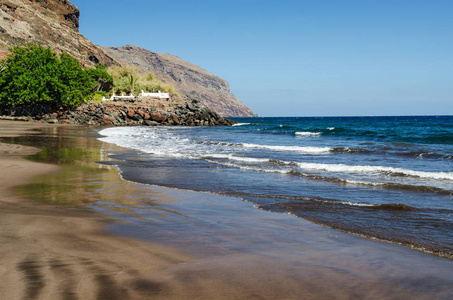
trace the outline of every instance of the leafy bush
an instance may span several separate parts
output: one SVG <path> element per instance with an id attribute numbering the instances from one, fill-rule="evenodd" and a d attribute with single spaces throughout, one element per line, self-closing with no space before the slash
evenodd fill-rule
<path id="1" fill-rule="evenodd" d="M 95 87 L 95 91 L 98 91 L 109 92 L 112 90 L 114 81 L 113 78 L 108 72 L 104 64 L 98 63 L 95 68 L 90 68 L 86 70 L 86 71 L 91 78 L 97 82 L 96 86 Z"/>
<path id="2" fill-rule="evenodd" d="M 96 95 L 100 95 L 102 97 L 108 97 L 108 93 L 103 91 L 95 91 L 94 95 L 95 94 Z"/>
<path id="3" fill-rule="evenodd" d="M 92 92 L 96 82 L 91 78 L 87 72 L 83 70 L 78 61 L 66 53 L 62 53 L 59 58 L 56 53 L 52 52 L 50 47 L 45 48 L 40 45 L 28 44 L 23 47 L 17 46 L 11 49 L 12 53 L 8 57 L 2 68 L 0 68 L 0 104 L 4 106 L 29 106 L 45 104 L 57 107 L 72 107 L 80 105 Z"/>
<path id="4" fill-rule="evenodd" d="M 104 97 L 108 98 L 108 94 L 106 92 L 102 91 L 95 91 L 91 99 L 93 101 L 98 102 L 102 102 L 103 98 Z"/>

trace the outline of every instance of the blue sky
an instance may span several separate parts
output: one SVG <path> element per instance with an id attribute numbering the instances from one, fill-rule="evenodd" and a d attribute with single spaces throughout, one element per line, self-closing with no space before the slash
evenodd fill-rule
<path id="1" fill-rule="evenodd" d="M 97 45 L 109 46 L 136 45 L 156 52 L 173 54 L 227 80 L 231 90 L 240 100 L 262 116 L 341 116 L 453 114 L 453 0 L 301 0 L 259 1 L 255 0 L 205 1 L 166 1 L 70 0 L 81 10 L 80 32 Z"/>

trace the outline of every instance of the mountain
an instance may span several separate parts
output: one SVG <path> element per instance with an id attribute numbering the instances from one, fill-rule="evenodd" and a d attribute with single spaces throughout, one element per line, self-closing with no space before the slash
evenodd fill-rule
<path id="1" fill-rule="evenodd" d="M 95 45 L 79 33 L 79 18 L 80 12 L 78 8 L 66 0 L 0 0 L 0 60 L 5 58 L 9 48 L 26 43 L 40 43 L 44 46 L 49 46 L 57 53 L 64 52 L 69 53 L 87 67 L 92 66 L 97 63 L 102 63 L 107 66 L 124 64 L 139 65 L 144 71 L 152 70 L 160 80 L 174 85 L 180 93 L 186 95 L 190 99 L 195 99 L 223 116 L 253 116 L 253 111 L 242 103 L 230 92 L 228 82 L 206 71 L 199 67 L 170 54 L 159 54 L 136 46 L 126 46 L 118 48 L 106 48 Z"/>
<path id="2" fill-rule="evenodd" d="M 144 71 L 153 71 L 159 79 L 174 86 L 179 92 L 184 94 L 191 98 L 199 100 L 202 104 L 224 116 L 229 116 L 248 117 L 253 116 L 253 111 L 236 98 L 230 91 L 228 82 L 220 77 L 212 74 L 198 66 L 183 60 L 180 58 L 170 54 L 162 54 L 150 51 L 140 47 L 129 45 L 119 47 L 104 47 L 103 49 L 110 55 L 121 62 L 140 67 Z"/>
<path id="3" fill-rule="evenodd" d="M 79 17 L 80 13 L 78 8 L 66 0 L 0 0 L 0 52 L 7 52 L 10 47 L 27 43 L 40 43 L 44 46 L 50 46 L 54 52 L 65 52 L 69 53 L 87 66 L 91 66 L 99 62 L 104 63 L 106 66 L 119 63 L 107 54 L 100 48 L 92 43 L 78 32 L 79 24 Z"/>

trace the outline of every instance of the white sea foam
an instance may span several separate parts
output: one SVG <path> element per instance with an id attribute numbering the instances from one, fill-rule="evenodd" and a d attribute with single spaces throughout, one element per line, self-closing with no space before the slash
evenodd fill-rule
<path id="1" fill-rule="evenodd" d="M 226 159 L 232 161 L 237 161 L 249 163 L 260 163 L 258 164 L 266 163 L 270 160 L 269 159 L 240 156 L 236 156 L 231 154 L 213 154 L 202 157 L 204 159 Z"/>
<path id="2" fill-rule="evenodd" d="M 231 162 L 236 161 L 236 165 L 240 165 L 240 162 L 252 164 L 268 164 L 270 159 L 239 156 L 234 155 L 234 147 L 241 147 L 253 149 L 265 149 L 275 151 L 286 151 L 313 154 L 322 154 L 331 152 L 332 148 L 326 147 L 298 146 L 270 145 L 265 145 L 246 143 L 235 143 L 203 144 L 178 135 L 178 131 L 160 128 L 132 127 L 112 127 L 99 132 L 105 137 L 99 138 L 103 141 L 116 144 L 122 147 L 127 147 L 145 152 L 163 156 L 197 159 L 206 157 L 219 158 L 225 159 Z M 307 162 L 279 161 L 279 165 L 285 165 L 299 169 L 305 172 L 310 171 L 314 172 L 343 173 L 348 175 L 384 176 L 386 175 L 393 176 L 403 176 L 427 179 L 444 180 L 453 181 L 453 172 L 433 172 L 412 170 L 408 169 L 384 166 L 333 164 Z M 273 167 L 267 171 L 275 171 Z M 357 181 L 356 184 L 364 184 Z M 350 184 L 355 184 L 351 180 Z"/>
<path id="3" fill-rule="evenodd" d="M 259 144 L 241 143 L 214 142 L 209 142 L 203 141 L 205 142 L 199 142 L 200 144 L 213 145 L 228 146 L 237 147 L 241 147 L 253 149 L 264 149 L 276 151 L 288 151 L 292 152 L 311 153 L 315 154 L 318 153 L 327 153 L 334 149 L 327 147 L 323 147 L 301 146 L 295 146 L 273 145 L 263 145 Z"/>
<path id="4" fill-rule="evenodd" d="M 110 128 L 100 131 L 100 134 L 105 136 L 99 139 L 105 142 L 116 144 L 116 145 L 142 151 L 142 152 L 165 156 L 176 157 L 186 157 L 190 158 L 192 151 L 190 151 L 194 148 L 190 139 L 180 137 L 164 130 L 159 129 L 158 131 L 147 128 L 135 127 L 119 127 L 117 128 Z"/>
<path id="5" fill-rule="evenodd" d="M 121 127 L 119 128 L 110 128 L 102 130 L 100 134 L 105 136 L 100 140 L 149 153 L 168 156 L 186 156 L 190 158 L 208 155 L 231 153 L 235 147 L 254 149 L 262 149 L 276 151 L 282 151 L 317 154 L 329 153 L 332 148 L 326 147 L 298 146 L 270 145 L 265 145 L 246 143 L 207 142 L 203 141 L 196 141 L 181 137 L 177 132 L 160 128 Z"/>
<path id="6" fill-rule="evenodd" d="M 207 159 L 206 160 L 206 161 L 220 164 L 224 166 L 238 168 L 243 170 L 256 171 L 260 172 L 273 173 L 286 174 L 289 172 L 286 170 L 274 169 L 270 169 L 252 166 L 239 164 L 232 162 L 220 162 Z"/>
<path id="7" fill-rule="evenodd" d="M 312 136 L 321 136 L 322 134 L 322 132 L 295 132 L 295 135 L 307 137 Z"/>
<path id="8" fill-rule="evenodd" d="M 339 173 L 372 173 L 381 174 L 396 175 L 400 174 L 404 176 L 409 176 L 423 178 L 428 178 L 440 180 L 453 180 L 453 172 L 433 172 L 419 171 L 407 169 L 390 167 L 380 166 L 370 166 L 364 165 L 360 166 L 339 164 L 329 164 L 313 163 L 304 162 L 300 163 L 297 163 L 298 167 L 305 170 L 323 171 Z"/>
<path id="9" fill-rule="evenodd" d="M 209 162 L 214 163 L 229 167 L 236 168 L 243 170 L 258 172 L 270 173 L 286 175 L 292 175 L 296 174 L 302 177 L 315 180 L 324 180 L 349 185 L 369 186 L 374 187 L 387 187 L 390 182 L 381 182 L 356 180 L 332 177 L 328 175 L 324 176 L 314 176 L 308 173 L 295 172 L 293 169 L 267 167 L 262 163 L 269 162 L 271 160 L 253 158 L 247 157 L 225 156 L 223 157 L 229 159 L 225 161 L 220 161 L 204 158 Z M 344 202 L 343 204 L 354 206 L 374 206 L 373 204 L 354 202 Z M 287 165 L 294 166 L 295 163 L 291 162 L 286 162 Z M 244 162 L 249 163 L 258 163 L 258 165 L 244 164 Z M 280 161 L 280 165 L 285 162 Z M 432 176 L 427 176 L 432 179 Z M 436 177 L 435 173 L 433 177 Z"/>
<path id="10" fill-rule="evenodd" d="M 328 147 L 323 147 L 301 146 L 294 146 L 272 145 L 264 145 L 256 144 L 242 143 L 241 145 L 246 148 L 265 149 L 276 151 L 289 151 L 305 153 L 326 153 L 330 152 L 332 148 Z"/>
<path id="11" fill-rule="evenodd" d="M 316 163 L 285 161 L 278 161 L 279 165 L 296 166 L 302 170 L 321 171 L 332 173 L 339 173 L 377 175 L 399 175 L 431 179 L 442 180 L 453 180 L 453 172 L 429 172 L 398 168 L 379 166 L 358 166 L 339 164 L 326 164 Z M 237 161 L 260 164 L 272 162 L 272 160 L 262 158 L 244 157 L 229 155 L 213 155 L 212 157 L 224 158 L 233 161 Z M 386 184 L 386 183 L 373 182 L 344 179 L 344 182 L 349 184 L 368 185 L 378 186 Z M 265 172 L 273 172 L 278 170 L 270 169 Z M 264 171 L 261 167 L 255 170 Z M 281 173 L 280 169 L 277 173 Z M 253 167 L 247 167 L 250 169 Z"/>
<path id="12" fill-rule="evenodd" d="M 344 204 L 352 206 L 361 207 L 372 207 L 376 205 L 366 203 L 352 202 L 341 202 Z"/>

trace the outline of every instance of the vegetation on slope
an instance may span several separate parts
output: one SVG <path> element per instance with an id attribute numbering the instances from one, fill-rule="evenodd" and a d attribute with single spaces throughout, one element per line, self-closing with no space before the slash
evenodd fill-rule
<path id="1" fill-rule="evenodd" d="M 59 58 L 56 53 L 51 51 L 50 47 L 45 48 L 40 45 L 32 44 L 28 44 L 23 47 L 17 46 L 11 49 L 12 53 L 8 57 L 6 61 L 2 62 L 2 67 L 0 67 L 0 104 L 4 106 L 19 106 L 38 105 L 45 104 L 53 106 L 72 107 L 80 105 L 93 91 L 96 83 L 80 65 L 78 61 L 66 53 L 61 53 Z"/>
<path id="2" fill-rule="evenodd" d="M 154 72 L 148 72 L 146 73 L 140 72 L 140 68 L 133 66 L 126 65 L 121 67 L 117 66 L 112 66 L 107 69 L 113 78 L 114 85 L 113 89 L 115 93 L 124 93 L 128 94 L 132 93 L 137 94 L 142 91 L 149 92 L 156 92 L 160 91 L 164 92 L 168 91 L 170 93 L 176 94 L 177 92 L 172 85 L 163 83 L 162 81 L 157 78 Z"/>
<path id="3" fill-rule="evenodd" d="M 5 61 L 0 61 L 0 105 L 4 107 L 27 106 L 45 105 L 53 107 L 76 107 L 85 102 L 94 98 L 98 101 L 112 92 L 121 93 L 136 93 L 142 91 L 148 92 L 167 91 L 171 93 L 177 93 L 173 86 L 164 83 L 157 78 L 153 72 L 140 73 L 138 67 L 126 66 L 113 66 L 108 69 L 102 64 L 97 64 L 95 68 L 83 69 L 78 61 L 66 53 L 57 54 L 50 49 L 34 44 L 28 44 L 21 47 L 17 46 L 11 49 L 12 52 Z"/>

